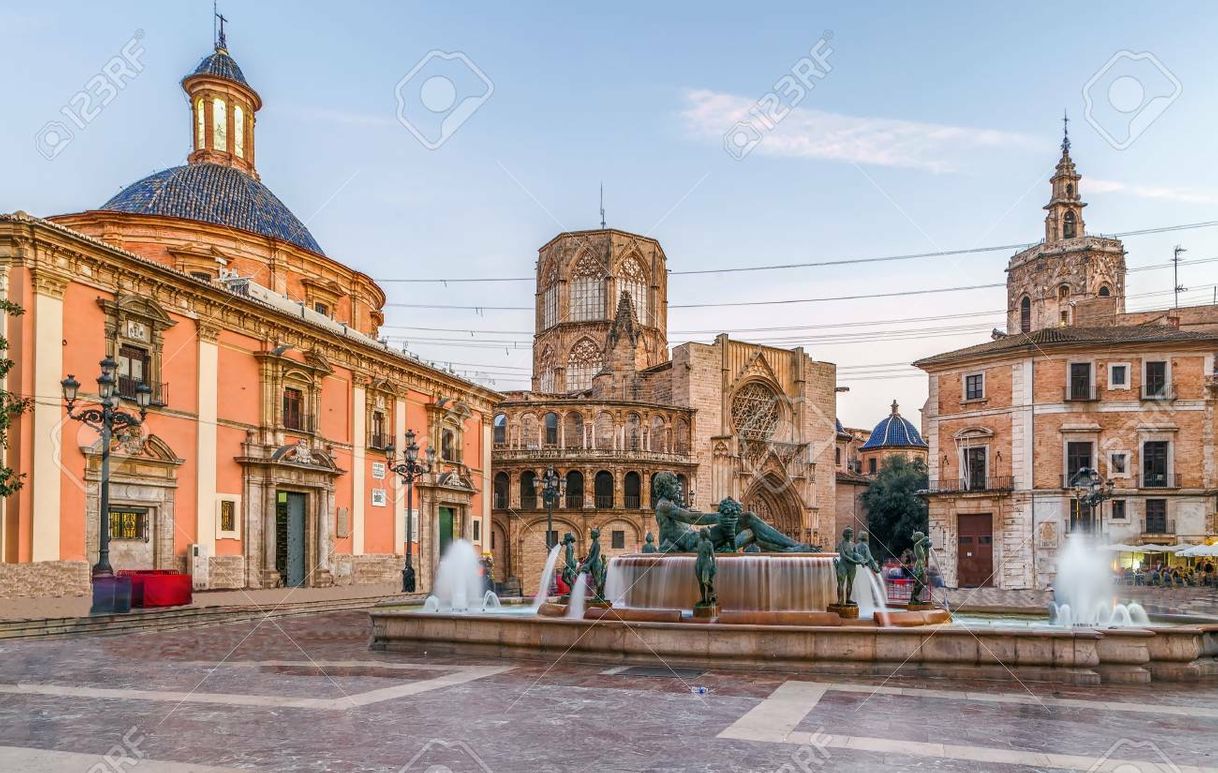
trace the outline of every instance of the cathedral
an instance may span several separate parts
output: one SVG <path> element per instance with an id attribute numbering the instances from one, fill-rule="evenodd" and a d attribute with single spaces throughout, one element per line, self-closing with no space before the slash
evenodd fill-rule
<path id="1" fill-rule="evenodd" d="M 548 544 L 557 544 L 568 531 L 575 537 L 577 554 L 587 549 L 589 531 L 599 528 L 602 548 L 610 555 L 639 551 L 655 527 L 651 486 L 654 476 L 667 470 L 678 475 L 688 505 L 712 511 L 724 497 L 733 497 L 793 539 L 812 544 L 829 544 L 833 528 L 836 442 L 835 364 L 813 360 L 802 348 L 784 349 L 738 341 L 723 333 L 709 343 L 687 342 L 670 349 L 667 337 L 668 259 L 657 240 L 612 228 L 559 234 L 538 251 L 532 390 L 506 393 L 493 418 L 493 495 L 491 539 L 497 581 L 536 586 Z M 562 488 L 553 510 L 553 533 L 546 535 L 548 517 L 541 481 L 552 467 Z"/>

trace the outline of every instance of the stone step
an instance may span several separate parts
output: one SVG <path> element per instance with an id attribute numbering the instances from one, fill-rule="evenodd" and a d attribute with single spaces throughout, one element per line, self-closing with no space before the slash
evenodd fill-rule
<path id="1" fill-rule="evenodd" d="M 244 605 L 136 610 L 126 614 L 0 621 L 0 639 L 54 638 L 78 635 L 103 635 L 184 628 L 220 623 L 238 622 L 269 617 L 281 617 L 370 607 L 384 600 L 408 600 L 422 602 L 423 596 L 419 594 L 413 597 L 393 596 L 371 596 L 258 605 Z"/>

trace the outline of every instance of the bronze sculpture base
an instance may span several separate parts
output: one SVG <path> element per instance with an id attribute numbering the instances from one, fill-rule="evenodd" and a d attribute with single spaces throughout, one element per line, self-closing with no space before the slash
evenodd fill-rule
<path id="1" fill-rule="evenodd" d="M 906 609 L 913 611 L 920 611 L 937 608 L 932 602 L 919 602 L 911 601 L 906 605 Z"/>
<path id="2" fill-rule="evenodd" d="M 716 605 L 708 605 L 696 604 L 693 608 L 692 613 L 694 618 L 699 619 L 709 619 L 718 617 L 720 613 L 720 608 Z"/>
<path id="3" fill-rule="evenodd" d="M 859 608 L 857 604 L 849 604 L 845 605 L 835 604 L 830 604 L 827 608 L 828 611 L 838 614 L 842 619 L 858 619 L 859 615 Z"/>

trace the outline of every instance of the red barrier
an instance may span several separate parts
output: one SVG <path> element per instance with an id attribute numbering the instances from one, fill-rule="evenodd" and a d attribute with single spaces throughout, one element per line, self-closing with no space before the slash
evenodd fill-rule
<path id="1" fill-rule="evenodd" d="M 170 570 L 121 570 L 116 574 L 132 579 L 132 607 L 162 607 L 187 605 L 192 602 L 192 580 L 190 575 Z"/>

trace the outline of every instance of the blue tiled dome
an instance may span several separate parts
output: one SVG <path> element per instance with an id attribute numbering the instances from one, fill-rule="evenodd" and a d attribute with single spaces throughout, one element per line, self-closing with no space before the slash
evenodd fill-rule
<path id="1" fill-rule="evenodd" d="M 217 49 L 214 53 L 204 58 L 189 77 L 201 75 L 210 75 L 219 77 L 239 83 L 251 88 L 245 78 L 240 68 L 232 57 L 223 49 Z"/>
<path id="2" fill-rule="evenodd" d="M 872 431 L 868 440 L 861 446 L 861 450 L 867 450 L 887 448 L 928 448 L 927 444 L 916 427 L 900 415 L 896 401 L 892 405 L 892 413 L 879 422 Z"/>
<path id="3" fill-rule="evenodd" d="M 301 221 L 262 183 L 240 170 L 216 164 L 202 163 L 176 167 L 158 172 L 131 185 L 105 203 L 100 209 L 127 213 L 175 217 L 200 221 L 243 230 L 285 241 L 319 254 L 325 253 Z"/>

